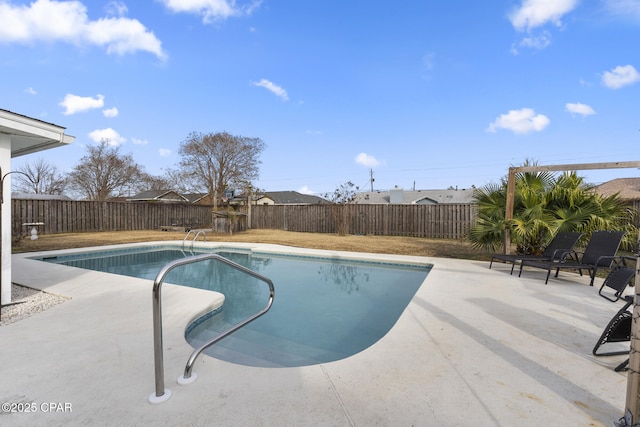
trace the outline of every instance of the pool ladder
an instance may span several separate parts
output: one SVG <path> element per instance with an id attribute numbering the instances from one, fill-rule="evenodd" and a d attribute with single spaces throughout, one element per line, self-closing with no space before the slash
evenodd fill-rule
<path id="1" fill-rule="evenodd" d="M 163 343 L 162 334 L 161 286 L 167 274 L 176 267 L 212 259 L 227 265 L 239 271 L 265 282 L 269 288 L 269 297 L 266 305 L 260 311 L 204 343 L 193 351 L 186 364 L 184 374 L 176 381 L 181 385 L 191 384 L 198 376 L 192 372 L 193 366 L 197 358 L 205 349 L 266 313 L 272 307 L 275 291 L 271 280 L 251 270 L 217 254 L 203 254 L 173 261 L 165 265 L 156 276 L 153 287 L 153 324 L 154 346 L 155 382 L 155 392 L 150 395 L 148 399 L 150 403 L 155 404 L 161 403 L 171 398 L 171 390 L 164 387 Z"/>
<path id="2" fill-rule="evenodd" d="M 206 230 L 200 229 L 196 230 L 189 230 L 183 240 L 183 245 L 182 243 L 183 249 L 185 244 L 185 243 L 190 235 L 192 234 L 190 233 L 194 233 L 194 237 L 191 241 L 191 247 L 192 249 L 194 243 L 197 239 L 200 234 L 202 234 L 204 238 L 204 241 L 206 241 Z"/>

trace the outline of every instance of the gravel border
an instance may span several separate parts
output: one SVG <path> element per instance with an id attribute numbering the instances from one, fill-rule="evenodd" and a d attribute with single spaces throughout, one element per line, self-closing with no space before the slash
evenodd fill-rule
<path id="1" fill-rule="evenodd" d="M 42 291 L 12 283 L 12 301 L 10 305 L 2 306 L 1 311 L 0 326 L 11 324 L 32 316 L 36 314 L 44 311 L 56 305 L 66 302 L 69 298 L 44 292 Z"/>

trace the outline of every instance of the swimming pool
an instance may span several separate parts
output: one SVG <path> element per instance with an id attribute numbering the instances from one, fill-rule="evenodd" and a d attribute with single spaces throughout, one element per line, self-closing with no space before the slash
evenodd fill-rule
<path id="1" fill-rule="evenodd" d="M 59 256 L 52 258 L 42 257 L 41 260 L 71 266 L 153 280 L 159 271 L 167 262 L 193 254 L 214 252 L 270 278 L 276 286 L 276 300 L 268 313 L 206 350 L 205 354 L 234 363 L 265 367 L 280 367 L 303 366 L 340 360 L 362 351 L 375 343 L 391 329 L 426 277 L 431 268 L 430 264 L 414 265 L 386 262 L 285 255 L 254 251 L 221 248 L 208 250 L 182 251 L 180 246 L 163 246 Z M 214 260 L 173 269 L 166 278 L 165 282 L 217 291 L 225 295 L 225 303 L 221 308 L 191 323 L 184 334 L 187 341 L 195 347 L 232 325 L 254 313 L 264 306 L 268 293 L 264 284 Z"/>

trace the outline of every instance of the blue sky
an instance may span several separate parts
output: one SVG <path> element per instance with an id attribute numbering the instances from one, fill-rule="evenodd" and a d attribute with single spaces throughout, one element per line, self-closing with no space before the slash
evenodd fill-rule
<path id="1" fill-rule="evenodd" d="M 506 175 L 508 168 L 532 159 L 543 165 L 640 160 L 640 110 L 640 0 L 510 0 L 474 2 L 458 0 L 387 2 L 325 0 L 321 2 L 202 0 L 92 1 L 0 0 L 0 108 L 64 126 L 77 139 L 70 146 L 13 159 L 13 169 L 42 157 L 68 173 L 86 152 L 86 146 L 107 138 L 157 176 L 179 163 L 178 146 L 192 132 L 221 132 L 262 139 L 265 144 L 257 187 L 268 191 L 291 190 L 318 194 L 329 193 L 348 180 L 368 191 L 370 170 L 374 170 L 374 189 L 404 188 L 429 189 L 481 187 Z M 634 168 L 602 172 L 580 171 L 591 183 L 639 175 Z"/>

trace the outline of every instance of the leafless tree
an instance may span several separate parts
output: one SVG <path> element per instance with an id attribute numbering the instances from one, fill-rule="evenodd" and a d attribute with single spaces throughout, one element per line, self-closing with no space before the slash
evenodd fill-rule
<path id="1" fill-rule="evenodd" d="M 69 176 L 69 187 L 77 192 L 82 198 L 90 200 L 106 200 L 113 197 L 119 197 L 138 192 L 142 189 L 146 190 L 146 184 L 143 180 L 145 174 L 142 167 L 135 163 L 131 154 L 121 154 L 118 146 L 109 146 L 108 141 L 104 140 L 97 145 L 88 146 L 86 155 L 82 157 Z"/>
<path id="2" fill-rule="evenodd" d="M 180 145 L 179 152 L 181 156 L 180 167 L 185 179 L 193 181 L 202 190 L 214 195 L 214 203 L 221 198 L 229 187 L 235 185 L 243 185 L 257 178 L 259 173 L 259 157 L 265 146 L 262 140 L 258 138 L 252 138 L 232 135 L 226 132 L 205 134 L 193 132 Z"/>
<path id="3" fill-rule="evenodd" d="M 334 203 L 332 210 L 332 215 L 336 225 L 336 233 L 342 236 L 345 235 L 349 232 L 349 211 L 347 205 L 355 203 L 357 192 L 360 188 L 350 181 L 338 186 L 332 194 L 325 194 L 324 197 Z"/>
<path id="4" fill-rule="evenodd" d="M 324 194 L 324 198 L 336 204 L 350 204 L 354 202 L 358 191 L 359 187 L 354 184 L 350 181 L 347 182 L 337 187 L 333 193 L 328 193 Z"/>
<path id="5" fill-rule="evenodd" d="M 53 194 L 58 195 L 63 194 L 66 186 L 66 177 L 58 170 L 56 166 L 51 164 L 40 158 L 33 162 L 28 163 L 17 169 L 20 174 L 14 174 L 14 182 L 13 186 L 16 191 L 35 194 Z"/>
<path id="6" fill-rule="evenodd" d="M 179 168 L 167 168 L 163 177 L 167 183 L 166 189 L 171 189 L 179 192 L 183 194 L 194 193 L 203 193 L 207 190 L 187 172 Z"/>
<path id="7" fill-rule="evenodd" d="M 172 190 L 177 188 L 172 183 L 170 177 L 159 176 L 151 175 L 144 173 L 140 178 L 140 182 L 138 187 L 140 187 L 140 191 L 163 190 Z"/>

